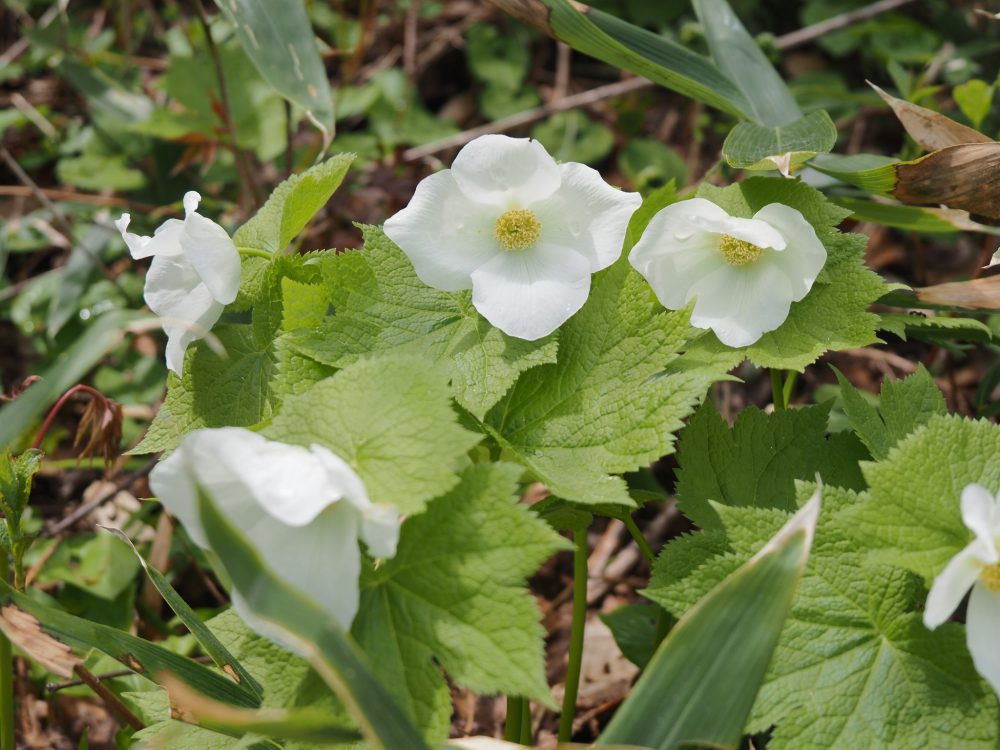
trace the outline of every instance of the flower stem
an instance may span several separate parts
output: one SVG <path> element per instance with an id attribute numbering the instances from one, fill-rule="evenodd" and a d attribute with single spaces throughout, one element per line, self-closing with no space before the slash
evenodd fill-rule
<path id="1" fill-rule="evenodd" d="M 272 253 L 261 249 L 248 247 L 237 247 L 238 254 L 259 257 L 269 260 L 271 260 L 276 256 Z"/>
<path id="2" fill-rule="evenodd" d="M 515 696 L 507 696 L 507 713 L 505 731 L 504 737 L 506 741 L 516 743 L 520 742 L 521 728 L 523 715 L 522 704 L 525 699 Z"/>
<path id="3" fill-rule="evenodd" d="M 99 391 L 85 384 L 77 384 L 66 391 L 49 411 L 32 444 L 32 448 L 38 449 L 44 437 L 50 428 L 55 417 L 67 401 L 74 395 L 79 392 L 85 392 L 89 394 L 94 398 L 104 399 L 105 397 Z"/>
<path id="4" fill-rule="evenodd" d="M 783 387 L 783 399 L 786 407 L 790 404 L 792 395 L 794 390 L 794 386 L 799 373 L 793 370 L 788 374 Z"/>
<path id="5" fill-rule="evenodd" d="M 625 515 L 624 522 L 627 528 L 649 565 L 652 566 L 655 560 L 655 556 L 650 546 L 631 515 Z"/>
<path id="6" fill-rule="evenodd" d="M 770 374 L 772 389 L 773 406 L 775 411 L 786 408 L 786 402 L 784 396 L 784 387 L 780 370 L 775 369 L 771 369 Z"/>
<path id="7" fill-rule="evenodd" d="M 14 721 L 15 717 L 14 704 L 13 661 L 12 647 L 10 642 L 4 634 L 0 633 L 0 750 L 16 750 L 16 743 L 14 731 Z M 0 557 L 0 575 L 5 582 L 8 577 L 8 561 L 6 552 L 1 552 Z"/>
<path id="8" fill-rule="evenodd" d="M 522 698 L 522 709 L 521 728 L 519 741 L 521 745 L 532 746 L 532 721 L 530 703 L 529 698 Z"/>
<path id="9" fill-rule="evenodd" d="M 587 581 L 588 577 L 587 560 L 588 554 L 587 529 L 573 531 L 574 551 L 573 593 L 571 632 L 564 695 L 558 735 L 559 743 L 565 743 L 571 740 L 581 670 L 587 603 Z"/>

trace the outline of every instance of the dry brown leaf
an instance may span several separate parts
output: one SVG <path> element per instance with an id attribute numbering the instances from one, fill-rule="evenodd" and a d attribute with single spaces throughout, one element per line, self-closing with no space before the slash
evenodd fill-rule
<path id="1" fill-rule="evenodd" d="M 993 143 L 992 139 L 976 130 L 961 124 L 940 113 L 934 111 L 892 96 L 869 81 L 868 83 L 891 108 L 910 136 L 926 151 L 936 151 L 940 149 L 961 144 L 982 143 Z"/>
<path id="2" fill-rule="evenodd" d="M 1000 310 L 1000 275 L 960 282 L 953 282 L 915 289 L 916 296 L 920 301 L 930 304 L 988 310 Z"/>
<path id="3" fill-rule="evenodd" d="M 967 210 L 970 214 L 1000 220 L 1000 182 L 996 178 L 1000 164 L 1000 142 L 988 142 L 945 147 L 915 161 L 896 165 L 896 184 L 892 194 L 903 203 L 914 205 L 946 205 L 951 208 Z"/>
<path id="4" fill-rule="evenodd" d="M 70 647 L 42 630 L 39 620 L 13 604 L 7 604 L 0 611 L 0 628 L 10 641 L 19 646 L 28 656 L 51 672 L 61 677 L 71 677 L 74 672 L 74 667 L 82 663 L 82 659 L 74 655 Z"/>

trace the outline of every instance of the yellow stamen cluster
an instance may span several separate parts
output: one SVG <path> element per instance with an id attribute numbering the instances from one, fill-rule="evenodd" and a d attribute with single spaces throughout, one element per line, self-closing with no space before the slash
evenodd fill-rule
<path id="1" fill-rule="evenodd" d="M 984 567 L 981 572 L 980 579 L 984 586 L 993 593 L 1000 593 L 1000 563 L 996 563 Z"/>
<path id="2" fill-rule="evenodd" d="M 541 232 L 541 224 L 530 210 L 522 209 L 512 209 L 503 213 L 496 221 L 494 229 L 494 237 L 503 250 L 513 252 L 526 250 L 534 246 Z"/>
<path id="3" fill-rule="evenodd" d="M 739 239 L 730 235 L 721 235 L 719 246 L 725 260 L 729 265 L 738 267 L 750 264 L 759 259 L 763 252 L 761 248 L 745 240 Z"/>

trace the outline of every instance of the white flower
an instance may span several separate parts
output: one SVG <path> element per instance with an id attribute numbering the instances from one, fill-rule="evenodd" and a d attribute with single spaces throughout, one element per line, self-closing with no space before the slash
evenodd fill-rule
<path id="1" fill-rule="evenodd" d="M 589 293 L 591 274 L 614 263 L 620 256 L 628 220 L 642 200 L 638 194 L 621 192 L 604 183 L 597 171 L 578 163 L 557 164 L 537 141 L 488 134 L 472 141 L 457 154 L 452 167 L 421 180 L 408 206 L 385 222 L 385 233 L 408 255 L 420 280 L 432 287 L 450 292 L 471 288 L 473 306 L 492 324 L 511 336 L 532 341 L 550 334 L 582 307 Z"/>
<path id="2" fill-rule="evenodd" d="M 360 477 L 340 458 L 319 444 L 306 448 L 273 441 L 244 428 L 199 429 L 186 435 L 177 449 L 155 467 L 150 476 L 150 485 L 166 509 L 179 518 L 197 545 L 209 547 L 201 524 L 197 501 L 199 489 L 214 501 L 216 508 L 250 540 L 269 569 L 320 604 L 344 629 L 348 629 L 358 609 L 361 556 L 358 539 L 363 540 L 373 556 L 382 558 L 394 556 L 399 534 L 399 514 L 392 505 L 371 503 Z M 249 624 L 256 625 L 238 590 L 232 591 L 233 604 Z"/>
<path id="3" fill-rule="evenodd" d="M 168 338 L 166 353 L 167 367 L 180 375 L 186 348 L 190 342 L 202 337 L 218 320 L 225 305 L 235 301 L 240 281 L 240 257 L 232 241 L 223 228 L 196 212 L 201 195 L 191 190 L 182 198 L 186 214 L 185 220 L 169 219 L 156 229 L 153 237 L 141 236 L 126 231 L 130 221 L 130 214 L 124 214 L 115 223 L 127 245 L 133 258 L 138 259 L 154 256 L 145 281 L 144 297 L 151 310 L 159 316 Z"/>
<path id="4" fill-rule="evenodd" d="M 975 539 L 951 560 L 933 582 L 926 604 L 923 618 L 926 626 L 933 629 L 944 623 L 958 606 L 971 587 L 972 591 L 966 614 L 967 643 L 976 668 L 990 683 L 996 692 L 1000 694 L 1000 566 L 1000 492 L 995 497 L 985 488 L 977 484 L 970 484 L 963 489 L 961 497 L 961 510 L 963 522 L 975 534 Z"/>
<path id="5" fill-rule="evenodd" d="M 697 328 L 710 328 L 724 344 L 734 347 L 749 346 L 765 333 L 776 329 L 786 320 L 792 303 L 806 297 L 828 256 L 814 229 L 796 209 L 775 202 L 760 209 L 752 219 L 733 217 L 708 199 L 696 198 L 671 204 L 656 214 L 631 252 L 629 261 L 649 282 L 661 303 L 668 309 L 682 309 L 692 298 L 696 298 L 690 323 Z"/>

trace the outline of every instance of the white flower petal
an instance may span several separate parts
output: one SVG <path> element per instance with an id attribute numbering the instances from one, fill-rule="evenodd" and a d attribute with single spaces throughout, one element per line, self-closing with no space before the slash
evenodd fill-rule
<path id="1" fill-rule="evenodd" d="M 757 341 L 764 333 L 778 328 L 788 316 L 792 299 L 792 292 L 786 275 L 765 256 L 753 264 L 741 267 L 733 267 L 726 264 L 691 286 L 690 295 L 697 298 L 690 322 L 695 327 L 712 329 L 723 344 L 733 347 L 747 346 Z"/>
<path id="2" fill-rule="evenodd" d="M 168 219 L 156 229 L 152 237 L 137 235 L 126 231 L 130 221 L 130 214 L 125 213 L 115 223 L 129 249 L 131 256 L 135 259 L 143 259 L 154 255 L 165 256 L 174 256 L 181 255 L 183 251 L 180 244 L 180 237 L 184 227 L 184 222 L 177 219 Z"/>
<path id="3" fill-rule="evenodd" d="M 590 286 L 590 263 L 585 257 L 569 248 L 539 242 L 534 248 L 520 252 L 503 252 L 472 273 L 474 307 L 492 324 L 511 336 L 528 340 L 535 340 L 550 334 L 581 308 L 587 298 Z"/>
<path id="4" fill-rule="evenodd" d="M 198 511 L 197 487 L 189 470 L 188 459 L 183 449 L 184 441 L 181 446 L 172 453 L 158 462 L 149 475 L 149 484 L 154 494 L 168 511 L 181 521 L 193 541 L 201 547 L 207 547 L 207 540 L 203 532 Z"/>
<path id="5" fill-rule="evenodd" d="M 462 148 L 454 160 L 451 171 L 462 192 L 475 202 L 498 206 L 503 210 L 514 207 L 525 208 L 550 196 L 560 187 L 561 179 L 558 165 L 539 142 L 525 138 L 517 138 L 496 134 L 489 134 L 477 138 Z"/>
<path id="6" fill-rule="evenodd" d="M 226 304 L 233 302 L 236 298 L 240 282 L 240 257 L 232 240 L 223 228 L 214 222 L 196 213 L 190 213 L 185 221 L 185 226 L 179 240 L 186 258 L 191 264 L 216 301 Z"/>
<path id="7" fill-rule="evenodd" d="M 925 607 L 923 620 L 926 627 L 933 629 L 945 622 L 951 615 L 980 575 L 982 564 L 977 555 L 976 543 L 973 543 L 954 556 L 935 579 L 931 587 Z"/>
<path id="8" fill-rule="evenodd" d="M 186 350 L 190 343 L 207 335 L 221 315 L 224 306 L 213 299 L 204 284 L 199 284 L 185 298 L 189 304 L 186 309 L 193 314 L 200 310 L 201 314 L 190 320 L 182 320 L 166 317 L 161 318 L 160 322 L 168 339 L 165 355 L 167 368 L 181 376 Z"/>
<path id="9" fill-rule="evenodd" d="M 983 486 L 973 483 L 964 488 L 961 495 L 961 510 L 963 521 L 968 528 L 975 534 L 987 557 L 983 558 L 983 562 L 994 563 L 1000 561 L 1000 554 L 996 547 L 998 534 L 1000 534 L 1000 523 L 998 523 L 998 505 L 1000 505 L 1000 494 L 997 499 Z"/>
<path id="10" fill-rule="evenodd" d="M 1000 594 L 992 592 L 980 583 L 973 586 L 967 613 L 967 643 L 977 671 L 989 682 L 995 692 L 1000 696 L 1000 637 Z"/>
<path id="11" fill-rule="evenodd" d="M 545 200 L 529 206 L 542 225 L 541 240 L 572 247 L 588 258 L 593 273 L 614 263 L 621 255 L 622 246 L 630 218 L 642 201 L 640 194 L 624 192 L 608 185 L 596 170 L 580 163 L 566 163 L 559 166 L 562 183 L 558 191 Z"/>
<path id="12" fill-rule="evenodd" d="M 659 222 L 656 227 L 652 222 L 630 253 L 629 260 L 633 266 L 650 284 L 661 304 L 668 309 L 681 309 L 692 297 L 692 287 L 701 279 L 727 266 L 719 247 L 718 235 L 698 230 L 682 239 L 678 239 Z M 661 214 L 657 214 L 653 221 L 657 221 Z"/>
<path id="13" fill-rule="evenodd" d="M 384 229 L 387 236 L 400 247 L 410 260 L 418 276 L 425 284 L 447 292 L 471 288 L 470 273 L 502 251 L 494 239 L 494 226 L 502 210 L 469 199 L 455 180 L 453 170 L 444 170 L 426 178 L 419 183 L 409 204 L 385 222 Z"/>
<path id="14" fill-rule="evenodd" d="M 763 248 L 785 249 L 785 240 L 779 231 L 764 221 L 730 216 L 725 210 L 708 200 L 701 198 L 695 198 L 672 204 L 659 212 L 654 219 L 665 213 L 663 221 L 667 224 L 667 231 L 671 231 L 679 239 L 685 239 L 694 232 L 701 231 L 732 236 Z"/>
<path id="15" fill-rule="evenodd" d="M 773 261 L 784 269 L 790 280 L 793 292 L 793 301 L 799 301 L 807 295 L 827 259 L 827 252 L 812 226 L 798 210 L 783 204 L 774 203 L 766 206 L 756 213 L 754 219 L 763 221 L 778 230 L 782 235 L 787 244 L 785 250 L 774 254 Z"/>

